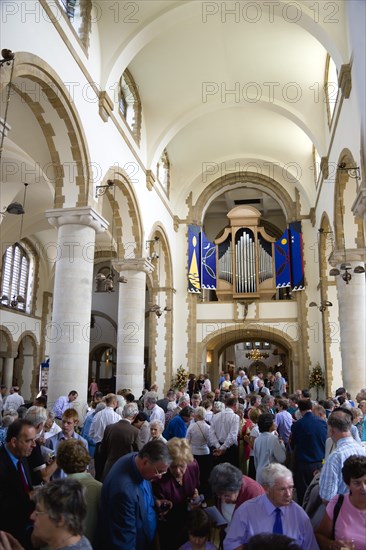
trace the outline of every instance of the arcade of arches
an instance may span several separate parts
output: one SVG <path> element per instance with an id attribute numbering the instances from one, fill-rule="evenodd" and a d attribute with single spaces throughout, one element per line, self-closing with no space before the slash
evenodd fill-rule
<path id="1" fill-rule="evenodd" d="M 311 368 L 319 363 L 324 371 L 326 396 L 343 384 L 353 395 L 366 385 L 365 213 L 366 209 L 365 148 L 365 3 L 354 0 L 319 3 L 319 14 L 306 1 L 269 3 L 257 0 L 255 18 L 252 3 L 238 2 L 110 1 L 82 3 L 89 7 L 70 19 L 61 0 L 1 3 L 1 47 L 12 50 L 14 59 L 5 55 L 1 65 L 1 226 L 0 381 L 8 386 L 18 384 L 25 399 L 32 399 L 47 378 L 49 402 L 75 388 L 82 408 L 93 375 L 104 390 L 127 387 L 138 397 L 146 384 L 158 383 L 160 393 L 166 392 L 179 365 L 194 373 L 208 372 L 214 384 L 229 364 L 255 370 L 282 370 L 292 389 L 307 386 Z M 187 293 L 188 225 L 200 226 L 211 241 L 219 239 L 229 225 L 228 213 L 237 207 L 258 212 L 264 234 L 278 240 L 291 222 L 301 222 L 305 289 L 294 292 L 288 287 L 253 296 L 221 296 L 213 289 Z M 326 11 L 329 3 L 334 7 L 334 15 Z"/>

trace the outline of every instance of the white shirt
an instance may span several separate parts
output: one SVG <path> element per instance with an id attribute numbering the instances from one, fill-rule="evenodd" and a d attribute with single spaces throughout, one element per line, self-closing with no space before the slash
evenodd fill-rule
<path id="1" fill-rule="evenodd" d="M 24 401 L 23 397 L 16 392 L 8 395 L 4 404 L 3 409 L 4 411 L 12 409 L 16 411 L 17 411 L 20 406 L 24 405 Z"/>
<path id="2" fill-rule="evenodd" d="M 211 453 L 208 446 L 209 438 L 209 426 L 204 420 L 200 420 L 189 425 L 186 436 L 186 440 L 187 439 L 191 445 L 193 455 L 207 455 Z"/>
<path id="3" fill-rule="evenodd" d="M 106 408 L 97 413 L 94 417 L 91 425 L 89 435 L 96 443 L 100 443 L 103 439 L 105 428 L 109 425 L 117 422 L 121 420 L 121 416 L 114 411 L 112 407 L 106 407 Z"/>
<path id="4" fill-rule="evenodd" d="M 150 418 L 150 422 L 154 420 L 160 420 L 162 423 L 164 427 L 165 424 L 165 413 L 163 409 L 160 406 L 156 405 L 155 405 L 151 411 Z"/>
<path id="5" fill-rule="evenodd" d="M 230 408 L 226 408 L 224 411 L 214 414 L 211 423 L 209 434 L 210 445 L 218 449 L 225 450 L 234 445 L 238 445 L 239 421 L 239 416 Z"/>

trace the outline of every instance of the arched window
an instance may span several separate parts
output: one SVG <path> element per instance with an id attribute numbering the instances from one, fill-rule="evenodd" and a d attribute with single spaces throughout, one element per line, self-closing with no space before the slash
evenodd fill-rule
<path id="1" fill-rule="evenodd" d="M 157 178 L 160 183 L 164 189 L 167 195 L 169 194 L 170 182 L 170 164 L 167 152 L 165 148 L 157 164 Z"/>
<path id="2" fill-rule="evenodd" d="M 88 49 L 90 41 L 91 22 L 92 0 L 59 0 L 61 6 L 66 14 L 69 21 L 86 50 Z"/>
<path id="3" fill-rule="evenodd" d="M 137 144 L 140 144 L 141 130 L 141 103 L 136 85 L 130 72 L 126 68 L 120 80 L 119 93 L 119 109 L 120 113 L 124 118 L 127 124 L 130 129 Z"/>
<path id="4" fill-rule="evenodd" d="M 1 282 L 1 304 L 20 311 L 29 312 L 31 308 L 30 304 L 32 296 L 33 280 L 33 271 L 32 267 L 33 259 L 23 246 L 17 243 L 7 248 L 3 258 L 3 262 Z"/>
<path id="5" fill-rule="evenodd" d="M 339 88 L 338 83 L 338 75 L 336 66 L 332 58 L 328 54 L 326 59 L 325 74 L 325 97 L 327 108 L 328 124 L 331 125 L 334 112 L 337 101 Z"/>

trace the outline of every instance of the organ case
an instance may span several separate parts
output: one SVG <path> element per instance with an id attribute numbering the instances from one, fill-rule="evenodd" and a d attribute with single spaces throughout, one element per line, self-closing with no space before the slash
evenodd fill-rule
<path id="1" fill-rule="evenodd" d="M 276 239 L 267 234 L 264 228 L 259 225 L 261 215 L 258 210 L 250 206 L 236 206 L 227 215 L 231 225 L 225 228 L 222 236 L 215 240 L 217 264 L 216 268 L 217 278 L 216 294 L 219 300 L 270 298 L 276 291 L 275 283 L 274 246 Z"/>

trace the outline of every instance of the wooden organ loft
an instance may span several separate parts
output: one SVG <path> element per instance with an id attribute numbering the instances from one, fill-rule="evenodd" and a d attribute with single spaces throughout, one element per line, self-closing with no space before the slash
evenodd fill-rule
<path id="1" fill-rule="evenodd" d="M 217 281 L 216 292 L 218 300 L 226 301 L 237 300 L 270 299 L 276 292 L 274 254 L 274 244 L 276 240 L 267 234 L 264 228 L 259 225 L 261 215 L 258 210 L 250 206 L 236 206 L 227 215 L 231 225 L 225 228 L 222 236 L 215 240 L 217 263 L 216 267 Z"/>

